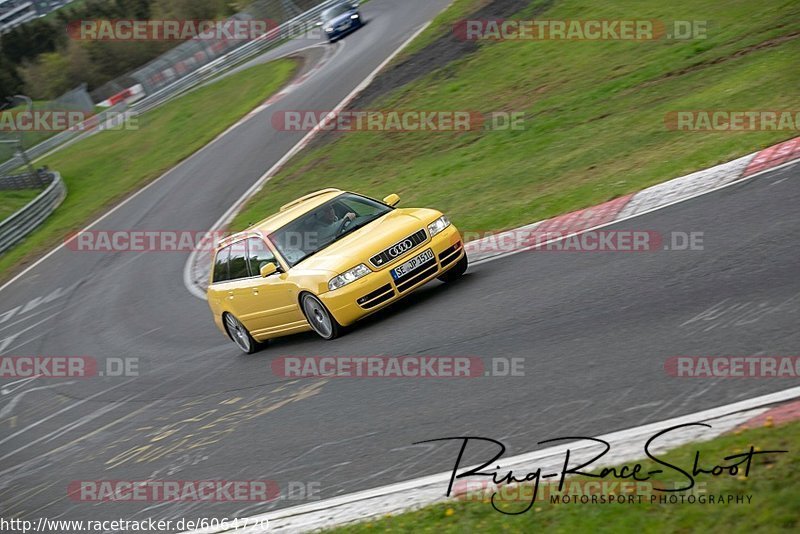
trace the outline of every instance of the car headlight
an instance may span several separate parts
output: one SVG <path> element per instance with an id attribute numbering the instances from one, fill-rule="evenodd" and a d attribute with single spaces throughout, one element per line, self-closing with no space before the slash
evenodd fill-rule
<path id="1" fill-rule="evenodd" d="M 432 223 L 428 225 L 428 231 L 430 236 L 433 237 L 444 230 L 451 225 L 450 220 L 444 215 Z"/>
<path id="2" fill-rule="evenodd" d="M 337 276 L 330 280 L 328 286 L 330 291 L 333 291 L 349 284 L 371 273 L 371 271 L 365 264 L 361 264 Z"/>
<path id="3" fill-rule="evenodd" d="M 325 31 L 329 33 L 332 32 L 333 32 L 334 29 L 333 26 L 330 26 L 325 28 Z"/>
<path id="4" fill-rule="evenodd" d="M 359 14 L 354 14 L 349 18 L 353 19 L 357 19 L 359 18 Z"/>

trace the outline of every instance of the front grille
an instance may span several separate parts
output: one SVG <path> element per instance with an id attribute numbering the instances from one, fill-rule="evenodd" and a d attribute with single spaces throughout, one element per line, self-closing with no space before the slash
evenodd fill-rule
<path id="1" fill-rule="evenodd" d="M 373 308 L 392 298 L 395 294 L 391 284 L 387 284 L 372 292 L 358 299 L 357 302 L 362 308 L 367 309 Z"/>
<path id="2" fill-rule="evenodd" d="M 451 264 L 457 258 L 462 247 L 460 242 L 453 246 L 449 248 L 440 254 L 439 253 L 439 258 L 441 265 L 443 268 Z"/>
<path id="3" fill-rule="evenodd" d="M 370 259 L 373 266 L 379 268 L 404 255 L 427 240 L 426 230 L 422 229 L 417 232 L 393 245 Z"/>
<path id="4" fill-rule="evenodd" d="M 395 281 L 395 285 L 400 293 L 404 292 L 414 286 L 418 283 L 434 274 L 438 271 L 438 266 L 435 258 L 417 268 L 418 269 L 407 276 Z"/>

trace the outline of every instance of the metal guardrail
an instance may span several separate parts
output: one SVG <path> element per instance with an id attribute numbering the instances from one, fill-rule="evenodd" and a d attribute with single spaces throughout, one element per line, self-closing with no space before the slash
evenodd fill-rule
<path id="1" fill-rule="evenodd" d="M 246 42 L 236 49 L 137 102 L 128 107 L 124 103 L 111 108 L 89 119 L 76 128 L 61 132 L 26 150 L 29 159 L 34 160 L 53 151 L 64 147 L 82 138 L 97 132 L 102 124 L 106 128 L 112 128 L 124 120 L 123 112 L 143 113 L 153 109 L 227 70 L 286 41 L 286 35 L 299 35 L 313 29 L 323 10 L 342 2 L 342 0 L 326 0 L 315 7 L 282 24 L 261 38 Z M 23 165 L 22 159 L 17 155 L 0 165 L 0 174 L 8 173 Z"/>
<path id="2" fill-rule="evenodd" d="M 49 184 L 52 179 L 51 174 L 44 169 L 40 169 L 34 173 L 27 173 L 16 175 L 8 175 L 0 177 L 0 191 L 31 189 L 42 188 Z"/>
<path id="3" fill-rule="evenodd" d="M 282 24 L 261 38 L 245 43 L 240 47 L 196 70 L 172 84 L 133 104 L 130 110 L 136 113 L 142 113 L 150 110 L 221 73 L 273 47 L 286 41 L 287 30 L 291 30 L 289 35 L 300 35 L 314 28 L 323 11 L 331 6 L 339 4 L 343 0 L 328 0 Z"/>
<path id="4" fill-rule="evenodd" d="M 59 206 L 66 196 L 67 189 L 59 173 L 53 172 L 48 174 L 51 180 L 48 186 L 32 201 L 24 207 L 0 223 L 0 255 L 4 252 L 23 239 L 36 228 Z"/>

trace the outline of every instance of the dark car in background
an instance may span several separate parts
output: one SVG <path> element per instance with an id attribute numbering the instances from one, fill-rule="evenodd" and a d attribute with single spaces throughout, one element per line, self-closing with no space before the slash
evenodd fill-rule
<path id="1" fill-rule="evenodd" d="M 363 19 L 359 11 L 357 3 L 349 2 L 343 2 L 332 7 L 322 12 L 320 25 L 321 25 L 329 41 L 332 43 L 343 36 L 363 26 Z"/>

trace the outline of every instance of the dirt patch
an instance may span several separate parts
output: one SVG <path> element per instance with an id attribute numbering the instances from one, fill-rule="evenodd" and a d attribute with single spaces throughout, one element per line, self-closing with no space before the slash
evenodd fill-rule
<path id="1" fill-rule="evenodd" d="M 448 32 L 412 56 L 382 72 L 351 104 L 350 109 L 363 108 L 374 100 L 451 63 L 477 51 L 479 47 L 477 42 L 458 39 L 453 32 Z M 499 17 L 510 17 L 531 4 L 531 0 L 493 0 L 468 16 L 477 19 Z M 549 9 L 553 2 L 549 1 L 540 6 L 532 16 L 538 15 Z"/>
<path id="2" fill-rule="evenodd" d="M 477 51 L 479 47 L 477 42 L 458 39 L 453 32 L 447 32 L 432 43 L 403 61 L 392 66 L 380 73 L 373 82 L 350 103 L 346 109 L 366 109 L 375 100 L 428 74 Z M 486 3 L 468 16 L 475 19 L 509 17 L 531 5 L 532 0 L 494 0 Z M 325 132 L 313 138 L 308 148 L 313 149 L 327 144 L 340 135 L 336 132 Z M 532 14 L 531 19 L 548 10 L 556 0 L 548 0 L 540 5 Z"/>

